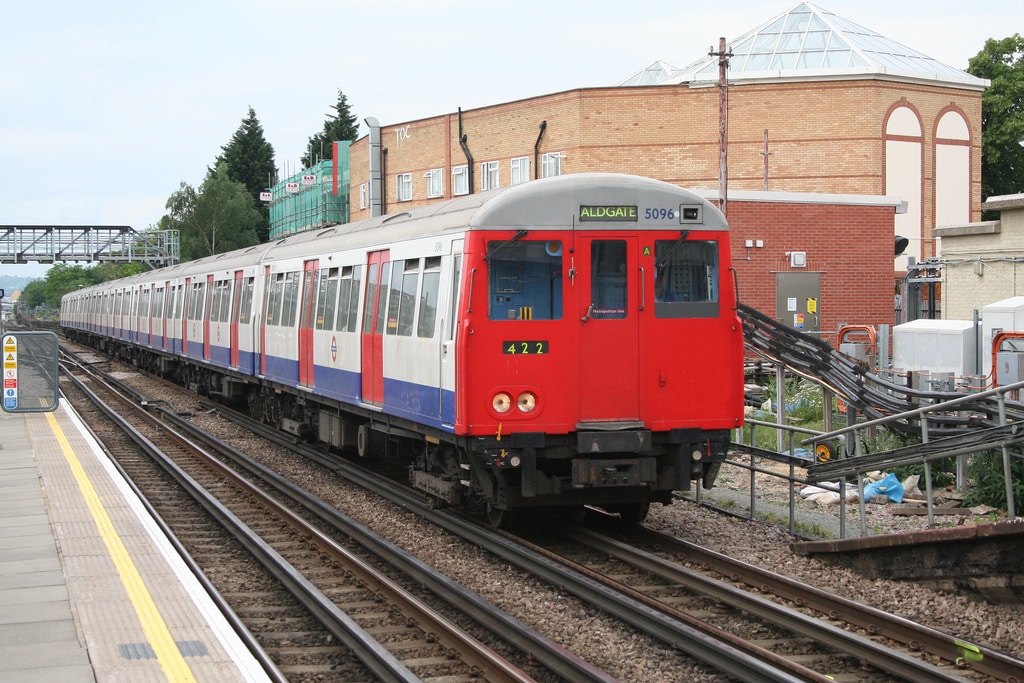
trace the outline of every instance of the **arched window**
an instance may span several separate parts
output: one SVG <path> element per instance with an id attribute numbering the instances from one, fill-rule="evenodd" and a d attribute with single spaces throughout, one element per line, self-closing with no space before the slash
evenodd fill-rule
<path id="1" fill-rule="evenodd" d="M 885 125 L 885 194 L 899 197 L 908 203 L 907 213 L 895 215 L 895 235 L 909 238 L 909 246 L 896 264 L 897 271 L 905 269 L 908 255 L 920 261 L 923 253 L 922 232 L 922 127 L 917 113 L 908 106 L 901 105 L 894 108 L 890 113 Z"/>

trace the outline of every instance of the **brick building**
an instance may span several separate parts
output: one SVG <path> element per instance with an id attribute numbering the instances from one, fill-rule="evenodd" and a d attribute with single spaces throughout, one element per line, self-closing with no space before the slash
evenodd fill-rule
<path id="1" fill-rule="evenodd" d="M 920 260 L 935 255 L 934 227 L 980 219 L 981 94 L 987 82 L 936 61 L 815 6 L 803 3 L 729 43 L 728 98 L 728 214 L 742 299 L 790 324 L 805 325 L 806 303 L 821 316 L 811 322 L 827 332 L 839 324 L 892 324 L 894 279 L 905 269 L 908 256 Z M 720 158 L 718 58 L 709 55 L 680 70 L 659 61 L 614 86 L 578 89 L 382 126 L 370 118 L 371 132 L 350 146 L 350 204 L 352 221 L 550 175 L 597 171 L 623 172 L 652 177 L 690 188 L 707 188 L 711 199 L 718 200 Z M 800 288 L 796 309 L 783 281 L 818 280 L 820 299 Z M 894 235 L 910 239 L 905 256 L 894 259 Z"/>

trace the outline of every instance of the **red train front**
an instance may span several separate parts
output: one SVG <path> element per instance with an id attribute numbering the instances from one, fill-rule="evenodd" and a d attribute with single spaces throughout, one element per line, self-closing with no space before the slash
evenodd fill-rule
<path id="1" fill-rule="evenodd" d="M 729 445 L 731 429 L 743 424 L 742 331 L 734 309 L 735 291 L 730 269 L 729 231 L 723 215 L 712 205 L 691 192 L 657 181 L 619 176 L 580 175 L 561 178 L 548 196 L 531 187 L 530 202 L 516 202 L 515 187 L 481 208 L 466 236 L 457 340 L 456 434 L 466 436 L 471 483 L 485 492 L 494 522 L 502 523 L 507 510 L 530 506 L 598 505 L 632 518 L 642 518 L 650 502 L 669 502 L 673 490 L 688 490 L 692 479 L 710 486 Z"/>

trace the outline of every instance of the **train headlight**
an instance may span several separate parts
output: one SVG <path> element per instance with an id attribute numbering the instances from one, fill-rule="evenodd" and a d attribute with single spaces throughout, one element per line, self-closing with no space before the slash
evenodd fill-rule
<path id="1" fill-rule="evenodd" d="M 517 398 L 517 406 L 520 411 L 524 413 L 532 413 L 536 408 L 536 396 L 531 392 L 522 392 Z"/>
<path id="2" fill-rule="evenodd" d="M 508 393 L 502 392 L 498 392 L 492 399 L 492 408 L 498 413 L 505 413 L 510 410 L 512 403 L 512 398 Z"/>

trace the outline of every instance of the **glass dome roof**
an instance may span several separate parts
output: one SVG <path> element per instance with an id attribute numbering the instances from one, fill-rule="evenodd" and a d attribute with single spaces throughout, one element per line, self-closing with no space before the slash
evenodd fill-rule
<path id="1" fill-rule="evenodd" d="M 988 82 L 951 67 L 912 49 L 809 3 L 801 3 L 793 9 L 728 43 L 732 56 L 729 63 L 730 80 L 754 78 L 825 76 L 841 74 L 886 74 L 981 86 Z M 698 81 L 718 81 L 718 57 L 709 55 L 681 69 L 675 69 L 663 62 L 657 62 L 625 79 L 619 85 L 671 84 Z"/>

